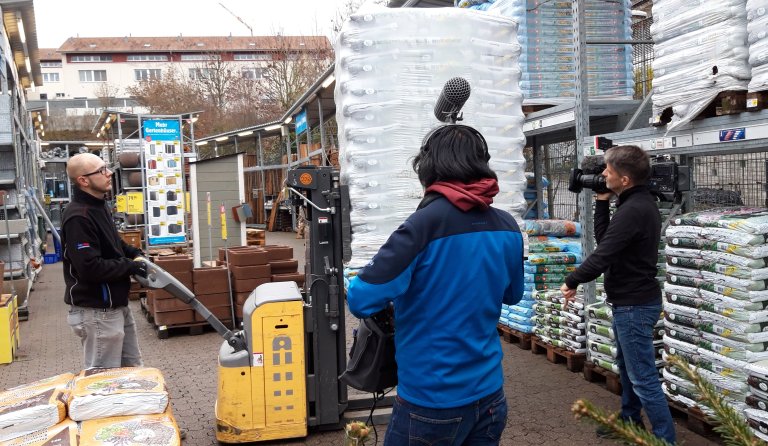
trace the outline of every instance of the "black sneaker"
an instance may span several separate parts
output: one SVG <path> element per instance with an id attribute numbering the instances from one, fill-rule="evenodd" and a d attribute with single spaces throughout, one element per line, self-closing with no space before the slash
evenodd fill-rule
<path id="1" fill-rule="evenodd" d="M 181 440 L 182 440 L 186 439 L 188 430 L 185 428 L 179 428 L 179 436 Z"/>

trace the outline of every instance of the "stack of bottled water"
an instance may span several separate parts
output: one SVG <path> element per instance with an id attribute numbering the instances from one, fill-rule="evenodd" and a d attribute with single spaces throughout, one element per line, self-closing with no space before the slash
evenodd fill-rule
<path id="1" fill-rule="evenodd" d="M 389 8 L 370 5 L 350 17 L 343 27 L 336 43 L 336 99 L 342 181 L 349 185 L 351 204 L 350 214 L 353 233 L 351 268 L 363 267 L 391 234 L 416 208 L 423 195 L 423 189 L 412 169 L 412 160 L 418 152 L 425 135 L 440 123 L 433 115 L 434 106 L 446 81 L 454 77 L 464 77 L 469 83 L 473 92 L 463 109 L 464 123 L 478 129 L 488 142 L 492 168 L 498 174 L 500 191 L 494 201 L 494 206 L 509 212 L 519 219 L 526 206 L 522 191 L 525 187 L 522 97 L 518 84 L 521 75 L 518 61 L 521 49 L 517 41 L 517 24 L 509 19 L 485 13 L 455 8 Z"/>

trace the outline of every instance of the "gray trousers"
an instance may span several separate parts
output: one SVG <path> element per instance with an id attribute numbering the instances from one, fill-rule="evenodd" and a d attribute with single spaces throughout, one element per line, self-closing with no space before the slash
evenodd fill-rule
<path id="1" fill-rule="evenodd" d="M 71 306 L 67 317 L 67 321 L 76 336 L 80 337 L 84 350 L 84 368 L 109 368 L 143 366 L 142 359 L 138 344 L 135 321 L 129 306 L 109 309 L 100 309 L 75 306 Z"/>

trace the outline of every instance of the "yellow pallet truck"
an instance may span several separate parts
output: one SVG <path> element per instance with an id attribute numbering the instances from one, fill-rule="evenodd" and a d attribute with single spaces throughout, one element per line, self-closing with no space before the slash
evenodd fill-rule
<path id="1" fill-rule="evenodd" d="M 310 429 L 341 429 L 346 420 L 365 418 L 373 401 L 369 396 L 349 399 L 347 387 L 337 379 L 347 367 L 343 281 L 343 262 L 350 253 L 348 249 L 350 237 L 348 193 L 345 186 L 340 185 L 338 171 L 328 167 L 308 167 L 288 171 L 287 183 L 298 205 L 306 206 L 307 223 L 310 235 L 307 245 L 305 293 L 301 292 L 295 282 L 267 283 L 255 289 L 244 304 L 242 330 L 231 331 L 195 298 L 194 294 L 170 274 L 150 262 L 147 278 L 135 277 L 144 287 L 165 290 L 190 306 L 206 319 L 225 340 L 219 351 L 218 383 L 215 410 L 217 440 L 224 443 L 241 443 L 305 437 Z M 376 413 L 375 422 L 388 417 L 388 407 Z M 378 404 L 385 406 L 392 403 L 390 398 Z"/>

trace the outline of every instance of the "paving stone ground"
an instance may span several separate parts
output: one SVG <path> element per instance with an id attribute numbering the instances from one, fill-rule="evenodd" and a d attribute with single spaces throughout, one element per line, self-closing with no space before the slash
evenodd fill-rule
<path id="1" fill-rule="evenodd" d="M 505 390 L 509 405 L 509 417 L 501 444 L 506 446 L 549 445 L 613 445 L 614 441 L 597 439 L 594 434 L 594 426 L 588 422 L 575 420 L 569 410 L 576 399 L 585 398 L 599 406 L 612 411 L 618 410 L 621 399 L 599 384 L 586 382 L 581 374 L 569 372 L 563 364 L 552 364 L 542 355 L 535 355 L 514 345 L 502 342 L 504 351 Z M 146 365 L 159 368 L 165 376 L 171 395 L 174 413 L 180 425 L 189 430 L 184 446 L 215 446 L 213 405 L 216 397 L 217 355 L 222 339 L 213 331 L 196 336 L 174 335 L 164 340 L 158 339 L 154 327 L 142 316 L 138 302 L 131 302 L 139 329 L 139 339 Z M 66 323 L 66 306 L 63 301 L 64 284 L 60 262 L 45 266 L 29 298 L 30 318 L 21 323 L 21 344 L 19 358 L 11 364 L 0 366 L 0 389 L 25 383 L 65 372 L 78 372 L 81 367 L 81 347 Z M 312 433 L 304 440 L 270 442 L 269 444 L 304 445 L 343 445 L 343 434 L 339 431 Z M 678 437 L 682 445 L 701 446 L 723 444 L 718 438 L 706 439 L 685 428 L 685 420 L 676 419 Z M 303 265 L 304 241 L 295 239 L 293 233 L 267 233 L 267 243 L 294 246 L 294 255 Z M 381 442 L 386 426 L 378 426 Z M 348 318 L 348 332 L 357 322 Z"/>

